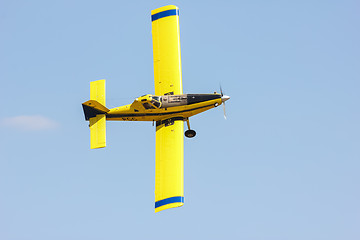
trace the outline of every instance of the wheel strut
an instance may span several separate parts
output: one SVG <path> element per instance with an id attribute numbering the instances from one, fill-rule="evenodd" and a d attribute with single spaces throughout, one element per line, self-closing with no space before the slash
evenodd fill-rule
<path id="1" fill-rule="evenodd" d="M 195 137 L 196 133 L 195 131 L 190 129 L 190 125 L 189 118 L 186 119 L 186 120 L 188 128 L 187 132 L 186 130 L 185 132 L 185 136 L 189 138 Z"/>
<path id="2" fill-rule="evenodd" d="M 190 125 L 189 118 L 187 118 L 186 123 L 187 121 L 188 130 L 190 130 Z"/>

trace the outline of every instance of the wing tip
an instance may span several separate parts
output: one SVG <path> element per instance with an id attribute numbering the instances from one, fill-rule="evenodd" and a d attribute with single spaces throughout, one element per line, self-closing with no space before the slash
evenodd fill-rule
<path id="1" fill-rule="evenodd" d="M 176 197 L 171 197 L 160 200 L 155 202 L 155 213 L 159 212 L 163 210 L 169 209 L 171 208 L 180 207 L 184 205 L 184 197 L 182 196 L 174 196 Z"/>
<path id="2" fill-rule="evenodd" d="M 151 11 L 151 19 L 153 23 L 156 20 L 161 19 L 166 17 L 175 16 L 179 16 L 179 9 L 177 6 L 171 5 L 167 5 L 169 6 L 160 7 L 162 8 L 155 9 Z"/>
<path id="3" fill-rule="evenodd" d="M 177 6 L 173 5 L 166 5 L 168 6 L 164 6 L 153 10 L 151 10 L 151 15 L 157 14 L 157 13 L 169 10 L 178 10 L 179 8 Z"/>

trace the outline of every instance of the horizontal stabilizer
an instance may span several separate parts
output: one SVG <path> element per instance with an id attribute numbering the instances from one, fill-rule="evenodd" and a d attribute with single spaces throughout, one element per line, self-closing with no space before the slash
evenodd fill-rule
<path id="1" fill-rule="evenodd" d="M 106 118 L 105 114 L 101 114 L 94 117 L 90 118 L 89 122 L 90 132 L 91 145 L 91 149 L 101 148 L 106 147 Z"/>
<path id="2" fill-rule="evenodd" d="M 91 149 L 102 148 L 106 146 L 106 113 L 110 111 L 109 109 L 105 107 L 106 103 L 105 102 L 105 80 L 98 80 L 90 83 L 90 100 L 82 104 L 86 120 L 89 120 L 90 134 Z"/>

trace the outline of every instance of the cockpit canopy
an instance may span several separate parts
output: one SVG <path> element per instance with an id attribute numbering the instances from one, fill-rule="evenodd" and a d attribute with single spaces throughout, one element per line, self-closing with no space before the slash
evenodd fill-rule
<path id="1" fill-rule="evenodd" d="M 148 94 L 149 95 L 146 95 L 142 96 L 137 99 L 144 107 L 146 109 L 152 109 L 161 108 L 161 98 L 160 96 L 156 96 Z"/>

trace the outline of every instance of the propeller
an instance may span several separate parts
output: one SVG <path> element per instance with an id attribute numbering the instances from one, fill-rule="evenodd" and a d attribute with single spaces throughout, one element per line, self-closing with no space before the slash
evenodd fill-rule
<path id="1" fill-rule="evenodd" d="M 224 119 L 227 119 L 226 114 L 225 105 L 225 101 L 229 100 L 231 98 L 228 96 L 223 94 L 223 91 L 221 85 L 220 86 L 221 100 L 222 100 L 223 106 L 224 115 Z"/>

